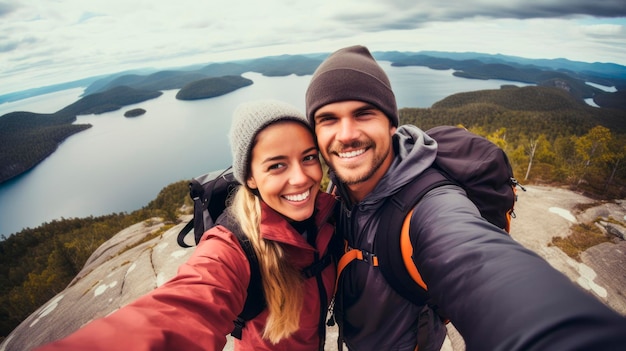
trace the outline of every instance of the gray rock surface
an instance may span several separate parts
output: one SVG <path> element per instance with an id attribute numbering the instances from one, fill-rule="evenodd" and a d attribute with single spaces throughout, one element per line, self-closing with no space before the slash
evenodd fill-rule
<path id="1" fill-rule="evenodd" d="M 186 216 L 182 223 L 149 240 L 145 239 L 165 227 L 162 221 L 157 218 L 133 225 L 117 234 L 94 252 L 83 269 L 65 290 L 56 296 L 20 324 L 0 345 L 0 351 L 10 350 L 21 351 L 29 350 L 36 346 L 65 336 L 94 319 L 105 316 L 165 282 L 176 273 L 177 267 L 187 260 L 193 249 L 181 249 L 176 243 L 176 235 L 190 216 Z M 580 213 L 575 212 L 575 205 L 595 203 L 591 199 L 564 189 L 547 187 L 532 186 L 525 192 L 520 192 L 516 208 L 517 218 L 513 220 L 511 234 L 518 241 L 543 257 L 555 267 L 592 294 L 619 312 L 626 315 L 626 252 L 626 242 L 615 238 L 615 243 L 606 243 L 590 248 L 582 254 L 582 263 L 570 258 L 557 248 L 548 244 L 554 236 L 566 236 L 571 225 L 577 222 L 590 222 L 599 217 L 626 222 L 626 202 L 597 204 Z M 462 337 L 449 325 L 449 336 L 441 349 L 445 351 L 459 351 L 465 349 Z M 328 329 L 327 350 L 336 350 L 337 329 L 333 327 Z M 232 342 L 228 342 L 225 350 L 232 350 Z"/>
<path id="2" fill-rule="evenodd" d="M 144 242 L 145 238 L 160 230 L 164 225 L 160 218 L 154 218 L 124 229 L 102 245 L 92 255 L 83 268 L 65 290 L 56 296 L 20 324 L 7 338 L 0 347 L 1 350 L 28 350 L 36 346 L 65 336 L 92 320 L 107 315 L 160 285 L 175 274 L 178 266 L 185 261 L 192 251 L 180 248 L 176 242 L 176 235 L 184 223 L 172 228 L 154 239 Z"/>

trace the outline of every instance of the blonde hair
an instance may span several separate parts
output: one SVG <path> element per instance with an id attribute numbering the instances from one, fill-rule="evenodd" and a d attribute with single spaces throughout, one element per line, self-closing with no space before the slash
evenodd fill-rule
<path id="1" fill-rule="evenodd" d="M 286 254 L 279 243 L 261 238 L 260 229 L 261 210 L 260 199 L 256 196 L 245 186 L 239 186 L 231 201 L 231 210 L 235 219 L 241 227 L 242 231 L 249 239 L 257 255 L 261 274 L 261 279 L 269 313 L 263 334 L 263 338 L 275 344 L 294 333 L 299 327 L 300 314 L 304 298 L 303 281 L 300 271 L 287 262 Z"/>

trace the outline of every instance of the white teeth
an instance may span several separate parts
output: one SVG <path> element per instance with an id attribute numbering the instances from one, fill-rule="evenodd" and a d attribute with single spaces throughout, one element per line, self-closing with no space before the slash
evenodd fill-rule
<path id="1" fill-rule="evenodd" d="M 352 151 L 350 152 L 342 153 L 338 153 L 339 157 L 344 158 L 354 157 L 363 154 L 365 151 L 365 149 L 361 149 L 359 150 Z"/>
<path id="2" fill-rule="evenodd" d="M 306 199 L 310 196 L 310 190 L 307 190 L 307 191 L 301 194 L 295 195 L 287 195 L 283 196 L 288 200 L 291 201 L 302 201 Z"/>

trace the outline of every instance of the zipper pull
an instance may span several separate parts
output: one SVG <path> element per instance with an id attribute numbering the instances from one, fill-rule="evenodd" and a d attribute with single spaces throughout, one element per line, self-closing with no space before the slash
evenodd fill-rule
<path id="1" fill-rule="evenodd" d="M 327 326 L 331 327 L 335 326 L 336 322 L 335 321 L 334 314 L 332 314 L 330 318 L 327 322 Z"/>
<path id="2" fill-rule="evenodd" d="M 335 299 L 334 296 L 329 305 L 328 311 L 329 309 L 330 316 L 326 324 L 327 326 L 331 327 L 335 325 L 336 324 L 334 312 L 334 305 Z"/>
<path id="3" fill-rule="evenodd" d="M 525 187 L 521 184 L 518 182 L 516 178 L 511 177 L 511 183 L 513 187 L 519 186 L 523 191 L 526 191 Z"/>

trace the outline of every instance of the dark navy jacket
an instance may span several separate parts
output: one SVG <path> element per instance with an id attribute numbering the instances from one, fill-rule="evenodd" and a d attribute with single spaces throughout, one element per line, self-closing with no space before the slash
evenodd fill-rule
<path id="1" fill-rule="evenodd" d="M 459 187 L 448 185 L 431 190 L 415 207 L 410 229 L 414 250 L 414 261 L 428 287 L 432 300 L 463 336 L 468 350 L 614 350 L 626 348 L 626 319 L 577 286 L 543 259 L 482 218 L 476 207 Z M 386 282 L 378 267 L 356 260 L 343 271 L 336 300 L 336 308 L 340 314 L 340 327 L 346 344 L 350 350 L 414 350 L 416 342 L 417 318 L 421 308 L 398 295 Z M 357 204 L 343 203 L 337 230 L 347 239 L 350 246 L 372 252 L 374 237 L 379 222 L 376 213 L 387 197 L 403 188 L 412 178 L 430 166 L 436 154 L 436 143 L 415 126 L 401 126 L 394 137 L 395 159 L 391 167 L 373 191 Z M 338 193 L 343 200 L 348 198 L 345 189 L 339 186 Z"/>

